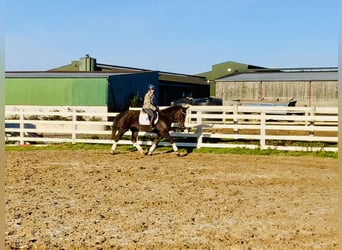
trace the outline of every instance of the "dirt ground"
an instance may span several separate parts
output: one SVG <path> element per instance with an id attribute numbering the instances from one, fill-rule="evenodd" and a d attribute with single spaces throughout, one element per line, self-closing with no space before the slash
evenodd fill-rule
<path id="1" fill-rule="evenodd" d="M 141 156 L 136 152 L 123 152 L 113 155 L 104 150 L 36 150 L 34 151 L 6 152 L 6 231 L 5 240 L 7 249 L 337 249 L 337 206 L 338 200 L 337 159 L 302 157 L 227 155 L 192 153 L 179 157 L 172 153 L 156 152 L 153 157 Z"/>

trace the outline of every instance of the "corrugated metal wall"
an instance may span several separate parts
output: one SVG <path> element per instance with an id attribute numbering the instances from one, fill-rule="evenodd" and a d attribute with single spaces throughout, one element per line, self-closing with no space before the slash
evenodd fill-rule
<path id="1" fill-rule="evenodd" d="M 123 111 L 129 109 L 129 102 L 134 96 L 138 96 L 143 101 L 144 96 L 147 91 L 148 84 L 153 84 L 155 87 L 155 95 L 158 103 L 158 96 L 159 92 L 158 83 L 158 72 L 148 72 L 133 74 L 114 75 L 109 77 L 108 94 L 108 110 L 112 112 Z"/>
<path id="2" fill-rule="evenodd" d="M 264 81 L 238 82 L 216 81 L 216 97 L 222 98 L 224 105 L 229 105 L 233 99 L 246 99 L 257 100 L 263 97 L 266 98 L 289 98 L 293 97 L 297 102 L 296 106 L 308 106 L 333 107 L 338 106 L 338 81 L 274 81 L 276 82 Z"/>
<path id="3" fill-rule="evenodd" d="M 5 105 L 31 105 L 54 106 L 107 106 L 107 78 L 5 78 Z"/>

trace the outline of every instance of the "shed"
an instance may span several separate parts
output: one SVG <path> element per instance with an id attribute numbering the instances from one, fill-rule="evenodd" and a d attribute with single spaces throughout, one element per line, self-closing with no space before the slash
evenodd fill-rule
<path id="1" fill-rule="evenodd" d="M 263 100 L 266 99 L 292 99 L 297 101 L 296 106 L 338 106 L 338 77 L 337 68 L 328 68 L 308 69 L 295 69 L 269 70 L 246 73 L 240 73 L 221 78 L 216 80 L 216 96 L 222 98 L 225 105 L 230 105 L 232 100 L 237 99 Z"/>

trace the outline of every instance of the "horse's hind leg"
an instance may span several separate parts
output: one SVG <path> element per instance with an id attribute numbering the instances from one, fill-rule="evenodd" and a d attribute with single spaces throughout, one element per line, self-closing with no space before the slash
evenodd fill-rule
<path id="1" fill-rule="evenodd" d="M 127 130 L 126 131 L 122 130 L 117 130 L 113 137 L 113 141 L 114 139 L 111 149 L 111 154 L 114 154 L 115 148 L 116 150 L 117 143 L 120 139 L 122 136 Z"/>

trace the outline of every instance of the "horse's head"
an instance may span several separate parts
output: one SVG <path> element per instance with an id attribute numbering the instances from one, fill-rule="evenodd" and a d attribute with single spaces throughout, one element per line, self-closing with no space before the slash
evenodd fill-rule
<path id="1" fill-rule="evenodd" d="M 186 106 L 182 107 L 181 108 L 179 118 L 179 122 L 178 120 L 179 126 L 180 128 L 184 128 L 185 126 L 185 122 L 187 110 L 189 107 L 189 105 Z"/>
<path id="2" fill-rule="evenodd" d="M 178 123 L 178 124 L 180 128 L 184 128 L 185 127 L 184 123 L 185 124 L 186 113 L 189 106 L 189 105 L 185 106 L 172 106 L 168 108 L 161 110 L 162 113 L 166 115 L 172 119 L 172 122 Z"/>
<path id="3" fill-rule="evenodd" d="M 174 114 L 174 118 L 175 120 L 178 124 L 180 128 L 184 128 L 185 126 L 186 113 L 189 106 L 190 105 L 185 105 L 187 106 L 177 106 L 177 108 Z"/>

